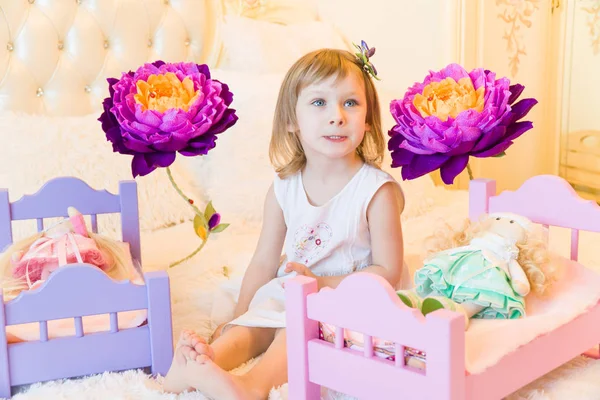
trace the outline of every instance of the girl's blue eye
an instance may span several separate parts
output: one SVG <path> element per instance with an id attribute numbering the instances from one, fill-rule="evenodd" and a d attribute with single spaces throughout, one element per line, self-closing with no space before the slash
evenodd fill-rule
<path id="1" fill-rule="evenodd" d="M 357 104 L 358 103 L 354 100 L 347 100 L 345 103 L 346 106 L 356 106 Z"/>
<path id="2" fill-rule="evenodd" d="M 326 103 L 322 100 L 314 100 L 312 104 L 316 106 L 322 106 Z"/>

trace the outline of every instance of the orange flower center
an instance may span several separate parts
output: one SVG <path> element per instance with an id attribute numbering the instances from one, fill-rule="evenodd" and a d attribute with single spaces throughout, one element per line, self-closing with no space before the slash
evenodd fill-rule
<path id="1" fill-rule="evenodd" d="M 160 75 L 150 75 L 147 81 L 139 80 L 136 82 L 137 92 L 134 96 L 136 103 L 141 104 L 144 111 L 149 110 L 155 110 L 163 113 L 170 109 L 180 109 L 187 111 L 200 95 L 200 91 L 194 91 L 194 83 L 188 76 L 182 82 L 173 72 L 168 72 Z"/>
<path id="2" fill-rule="evenodd" d="M 413 100 L 413 104 L 419 112 L 423 118 L 434 115 L 442 121 L 446 121 L 449 117 L 456 118 L 459 113 L 466 110 L 471 109 L 481 112 L 484 106 L 484 97 L 485 89 L 483 85 L 475 91 L 472 82 L 469 78 L 462 78 L 457 82 L 453 79 L 449 77 L 439 82 L 432 82 L 425 87 L 422 94 L 417 94 Z"/>

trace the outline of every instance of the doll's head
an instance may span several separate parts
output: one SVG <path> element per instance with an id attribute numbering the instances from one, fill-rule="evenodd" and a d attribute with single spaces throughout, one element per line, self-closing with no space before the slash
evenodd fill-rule
<path id="1" fill-rule="evenodd" d="M 428 255 L 449 249 L 468 245 L 473 238 L 492 233 L 506 238 L 509 242 L 514 243 L 519 250 L 517 261 L 523 269 L 534 292 L 538 294 L 544 294 L 553 280 L 556 271 L 550 260 L 546 242 L 540 233 L 529 219 L 513 213 L 497 213 L 484 216 L 480 221 L 473 223 L 467 218 L 462 226 L 456 229 L 447 224 L 434 232 L 434 234 L 426 240 L 426 251 Z"/>
<path id="2" fill-rule="evenodd" d="M 525 242 L 532 228 L 532 224 L 530 220 L 518 215 L 510 213 L 496 213 L 488 216 L 481 223 L 481 230 L 479 234 L 486 232 L 494 233 L 516 244 Z"/>
<path id="3" fill-rule="evenodd" d="M 6 250 L 0 259 L 0 285 L 6 294 L 15 295 L 23 290 L 32 288 L 36 283 L 44 280 L 55 270 L 63 265 L 81 262 L 97 266 L 114 279 L 129 279 L 128 263 L 125 251 L 119 242 L 98 234 L 88 231 L 83 215 L 70 206 L 68 212 L 68 217 L 49 227 L 43 231 L 15 243 Z"/>

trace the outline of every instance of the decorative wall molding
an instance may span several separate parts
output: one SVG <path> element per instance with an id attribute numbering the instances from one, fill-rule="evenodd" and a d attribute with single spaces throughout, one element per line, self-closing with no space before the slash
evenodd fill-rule
<path id="1" fill-rule="evenodd" d="M 589 29 L 589 33 L 591 37 L 591 44 L 593 51 L 594 55 L 600 54 L 600 0 L 595 0 L 589 5 L 582 5 L 581 9 L 589 14 L 587 20 L 587 24 Z"/>
<path id="2" fill-rule="evenodd" d="M 224 0 L 225 13 L 229 14 L 242 16 L 249 10 L 257 9 L 265 5 L 268 0 Z"/>
<path id="3" fill-rule="evenodd" d="M 532 27 L 532 17 L 535 11 L 539 9 L 538 5 L 541 0 L 496 0 L 496 6 L 500 7 L 504 6 L 503 12 L 497 16 L 507 24 L 503 38 L 507 43 L 506 50 L 509 54 L 509 65 L 512 77 L 515 77 L 518 72 L 521 56 L 527 55 L 526 51 L 526 47 L 523 41 L 523 27 L 528 28 Z"/>

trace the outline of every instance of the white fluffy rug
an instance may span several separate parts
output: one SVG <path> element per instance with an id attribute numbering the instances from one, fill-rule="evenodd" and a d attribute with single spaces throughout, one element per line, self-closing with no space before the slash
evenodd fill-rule
<path id="1" fill-rule="evenodd" d="M 171 282 L 174 338 L 184 328 L 193 328 L 206 338 L 215 326 L 227 317 L 233 305 L 232 292 L 221 289 L 223 284 L 234 284 L 240 276 L 254 249 L 257 237 L 254 229 L 246 229 L 246 233 L 232 230 L 216 236 L 196 258 L 169 271 Z M 52 399 L 131 399 L 161 400 L 172 399 L 205 399 L 202 395 L 195 393 L 186 393 L 178 396 L 161 392 L 160 380 L 155 380 L 140 371 L 130 371 L 122 373 L 107 373 L 86 378 L 43 383 L 21 388 L 13 398 L 17 400 Z M 509 396 L 507 400 L 545 400 L 600 399 L 600 361 L 579 357 Z M 146 270 L 162 269 L 169 262 L 189 253 L 197 243 L 191 227 L 185 224 L 144 235 L 143 243 L 144 264 Z M 406 242 L 405 247 L 416 251 L 423 233 L 430 229 L 436 218 L 464 213 L 464 197 L 413 220 L 405 221 Z M 600 266 L 592 246 L 585 245 L 592 239 L 582 235 L 581 242 L 590 252 L 583 253 L 581 259 Z M 272 389 L 270 398 L 274 400 L 287 398 L 287 387 Z M 568 250 L 568 244 L 561 239 L 558 247 Z M 236 371 L 240 372 L 249 367 L 250 363 Z M 51 359 L 39 361 L 51 363 Z M 169 249 L 168 255 L 164 251 L 165 247 Z"/>
<path id="2" fill-rule="evenodd" d="M 33 385 L 25 392 L 15 395 L 14 400 L 55 399 L 72 400 L 87 399 L 134 399 L 157 400 L 178 399 L 182 400 L 206 398 L 198 393 L 185 393 L 178 396 L 162 393 L 160 383 L 140 371 L 130 371 L 122 373 L 107 373 L 83 379 L 57 381 Z M 507 400 L 549 400 L 596 399 L 600 398 L 600 361 L 592 360 L 583 357 L 579 357 L 510 396 Z M 207 336 L 211 326 L 208 320 L 195 316 L 210 315 L 212 302 L 212 288 L 227 279 L 218 271 L 206 271 L 201 274 L 194 274 L 193 269 L 182 266 L 180 270 L 172 271 L 174 320 L 174 329 L 176 334 L 184 327 L 194 327 Z M 287 386 L 272 390 L 270 400 L 286 399 L 287 395 Z"/>

